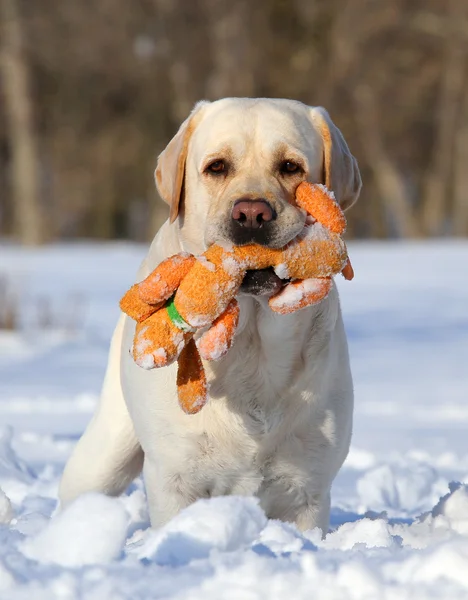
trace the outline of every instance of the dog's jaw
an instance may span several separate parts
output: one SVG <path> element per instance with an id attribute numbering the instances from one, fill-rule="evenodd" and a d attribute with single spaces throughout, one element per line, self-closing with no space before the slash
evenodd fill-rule
<path id="1" fill-rule="evenodd" d="M 272 266 L 266 269 L 256 270 L 249 270 L 247 271 L 240 288 L 240 293 L 245 295 L 254 296 L 271 296 L 280 291 L 285 282 L 279 278 Z"/>

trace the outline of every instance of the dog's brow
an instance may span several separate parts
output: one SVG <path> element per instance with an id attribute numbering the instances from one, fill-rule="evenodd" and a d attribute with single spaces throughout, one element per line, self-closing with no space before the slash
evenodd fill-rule
<path id="1" fill-rule="evenodd" d="M 202 157 L 199 167 L 199 170 L 203 170 L 212 162 L 216 160 L 225 160 L 232 161 L 233 157 L 232 147 L 226 145 L 222 145 L 216 150 L 210 152 Z"/>
<path id="2" fill-rule="evenodd" d="M 308 170 L 309 162 L 305 154 L 298 149 L 290 145 L 285 143 L 280 143 L 275 149 L 273 154 L 273 158 L 275 165 L 283 161 L 288 160 L 294 161 L 304 168 L 304 170 Z"/>

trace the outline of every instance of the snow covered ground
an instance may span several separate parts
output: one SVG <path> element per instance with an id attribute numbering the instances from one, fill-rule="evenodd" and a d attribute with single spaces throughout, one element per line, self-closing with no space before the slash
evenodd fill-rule
<path id="1" fill-rule="evenodd" d="M 357 278 L 352 282 L 339 281 L 355 379 L 356 396 L 355 429 L 351 453 L 333 488 L 331 532 L 323 542 L 313 530 L 301 535 L 293 526 L 267 520 L 253 498 L 217 498 L 196 503 L 160 531 L 149 531 L 142 483 L 138 480 L 123 498 L 111 499 L 98 495 L 85 496 L 53 520 L 59 477 L 65 461 L 91 415 L 99 393 L 111 331 L 118 313 L 118 300 L 132 280 L 145 248 L 125 244 L 53 246 L 37 251 L 0 245 L 0 275 L 8 276 L 22 309 L 23 333 L 0 332 L 0 488 L 0 571 L 0 600 L 84 599 L 97 600 L 172 598 L 177 600 L 338 599 L 363 600 L 468 599 L 468 485 L 468 415 L 468 242 L 449 241 L 430 243 L 355 243 L 349 246 Z M 39 327 L 44 320 L 55 325 L 44 331 Z"/>

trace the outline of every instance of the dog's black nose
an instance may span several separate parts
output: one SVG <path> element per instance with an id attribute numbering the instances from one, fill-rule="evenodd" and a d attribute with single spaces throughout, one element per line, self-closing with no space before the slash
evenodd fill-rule
<path id="1" fill-rule="evenodd" d="M 231 224 L 233 241 L 237 244 L 245 244 L 251 242 L 264 244 L 268 242 L 269 234 L 269 224 L 276 219 L 276 214 L 272 206 L 265 199 L 257 199 L 253 200 L 247 199 L 239 199 L 233 206 L 231 217 Z"/>
<path id="2" fill-rule="evenodd" d="M 232 212 L 232 219 L 237 222 L 240 226 L 252 229 L 257 229 L 263 226 L 264 224 L 274 220 L 275 216 L 274 211 L 270 204 L 265 200 L 261 199 L 255 200 L 244 200 L 240 199 L 235 203 Z"/>

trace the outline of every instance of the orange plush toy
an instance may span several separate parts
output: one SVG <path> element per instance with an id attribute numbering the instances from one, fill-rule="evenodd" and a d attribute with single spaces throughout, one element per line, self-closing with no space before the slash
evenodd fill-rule
<path id="1" fill-rule="evenodd" d="M 277 313 L 287 314 L 319 302 L 327 296 L 332 286 L 332 276 L 342 272 L 346 279 L 352 279 L 353 273 L 342 236 L 347 225 L 343 212 L 331 193 L 322 185 L 303 182 L 297 187 L 296 204 L 306 211 L 312 224 L 307 224 L 300 235 L 283 248 L 273 249 L 254 244 L 239 246 L 214 244 L 199 258 L 182 252 L 165 260 L 142 282 L 133 286 L 122 299 L 120 305 L 123 311 L 137 321 L 133 350 L 134 361 L 141 367 L 148 369 L 166 366 L 178 359 L 177 385 L 180 405 L 186 413 L 197 413 L 207 400 L 207 383 L 201 359 L 216 360 L 222 357 L 231 346 L 239 317 L 239 307 L 235 299 L 247 270 L 273 267 L 280 279 L 292 280 L 268 301 L 270 308 Z M 195 344 L 194 335 L 198 329 L 208 327 Z"/>

